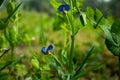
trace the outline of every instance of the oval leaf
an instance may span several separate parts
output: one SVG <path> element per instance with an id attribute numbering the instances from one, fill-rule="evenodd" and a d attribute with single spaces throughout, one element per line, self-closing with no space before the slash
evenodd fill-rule
<path id="1" fill-rule="evenodd" d="M 115 43 L 114 43 L 108 39 L 105 40 L 105 43 L 107 47 L 113 54 L 113 55 L 118 56 L 120 55 L 120 30 L 119 32 L 120 28 L 120 19 L 118 20 L 116 20 L 113 24 L 111 28 L 111 31 L 112 37 Z"/>

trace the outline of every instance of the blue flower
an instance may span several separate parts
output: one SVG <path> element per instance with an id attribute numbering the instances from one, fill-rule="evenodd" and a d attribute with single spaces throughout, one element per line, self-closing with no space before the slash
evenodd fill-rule
<path id="1" fill-rule="evenodd" d="M 42 46 L 41 52 L 46 55 L 50 52 L 49 51 L 53 50 L 53 45 L 51 44 L 47 47 L 49 48 L 43 47 Z"/>
<path id="2" fill-rule="evenodd" d="M 61 13 L 61 12 L 65 13 L 65 11 L 69 11 L 70 10 L 70 6 L 67 4 L 63 4 L 58 7 L 58 12 Z"/>

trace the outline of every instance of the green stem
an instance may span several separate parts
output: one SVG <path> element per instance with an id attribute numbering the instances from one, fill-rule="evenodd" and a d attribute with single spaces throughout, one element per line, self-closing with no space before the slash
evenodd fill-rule
<path id="1" fill-rule="evenodd" d="M 64 49 L 66 49 L 67 43 L 66 45 L 67 39 L 67 31 L 63 30 L 65 31 L 64 35 L 65 33 L 64 37 L 65 41 L 64 39 Z"/>
<path id="2" fill-rule="evenodd" d="M 11 60 L 10 62 L 6 64 L 1 68 L 0 67 L 0 71 L 1 71 L 6 68 L 6 67 L 12 63 Z"/>
<path id="3" fill-rule="evenodd" d="M 69 67 L 68 65 L 70 74 L 72 72 L 72 68 L 73 62 L 72 64 L 73 57 L 74 45 L 74 38 L 75 40 L 74 35 L 71 35 L 71 45 L 69 58 Z"/>
<path id="4" fill-rule="evenodd" d="M 72 69 L 72 62 L 73 56 L 74 44 L 74 40 L 75 38 L 74 33 L 74 29 L 72 21 L 69 16 L 69 15 L 66 14 L 67 19 L 71 29 L 71 45 L 69 57 L 69 61 L 68 65 L 69 69 L 69 73 L 71 73 Z"/>
<path id="5" fill-rule="evenodd" d="M 118 72 L 119 76 L 119 79 L 117 80 L 120 80 L 120 55 L 119 58 L 119 65 L 118 63 L 119 67 L 119 72 L 118 70 L 119 74 Z"/>
<path id="6" fill-rule="evenodd" d="M 70 80 L 70 74 L 68 74 L 67 79 L 68 80 Z"/>
<path id="7" fill-rule="evenodd" d="M 70 26 L 70 28 L 72 32 L 71 34 L 73 35 L 74 33 L 74 28 L 72 22 L 72 21 L 67 13 L 66 12 L 66 17 L 68 21 L 68 23 Z"/>
<path id="8" fill-rule="evenodd" d="M 72 6 L 72 0 L 69 0 L 70 5 Z"/>
<path id="9" fill-rule="evenodd" d="M 14 56 L 14 46 L 11 46 L 11 60 L 15 59 L 13 58 Z"/>
<path id="10" fill-rule="evenodd" d="M 73 61 L 72 63 L 73 58 L 74 46 L 74 42 L 75 38 L 74 31 L 73 21 L 73 17 L 72 15 L 70 19 L 69 15 L 66 14 L 67 19 L 71 29 L 71 34 L 70 32 L 71 36 L 71 44 L 70 42 L 71 46 L 70 49 L 70 53 L 68 57 L 69 57 L 68 67 L 70 75 L 72 73 L 73 67 Z M 69 0 L 69 1 L 72 11 L 73 14 L 73 4 L 74 0 Z"/>

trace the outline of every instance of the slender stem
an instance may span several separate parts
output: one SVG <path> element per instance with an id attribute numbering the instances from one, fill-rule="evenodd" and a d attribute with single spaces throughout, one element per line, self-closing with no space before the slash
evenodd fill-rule
<path id="1" fill-rule="evenodd" d="M 74 27 L 72 21 L 69 16 L 69 15 L 66 14 L 67 19 L 71 29 L 71 45 L 69 57 L 69 61 L 68 65 L 69 69 L 69 73 L 71 73 L 72 69 L 72 62 L 73 56 L 74 44 L 74 38 L 75 40 L 74 31 Z"/>
<path id="2" fill-rule="evenodd" d="M 14 46 L 11 46 L 11 60 L 15 59 L 13 58 L 14 54 Z"/>
<path id="3" fill-rule="evenodd" d="M 69 59 L 68 66 L 69 72 L 71 75 L 73 68 L 72 64 L 73 65 L 72 59 L 73 61 L 73 57 L 74 47 L 74 42 L 75 38 L 74 31 L 73 20 L 73 16 L 68 17 L 70 16 L 67 14 L 66 13 L 66 17 L 70 26 L 71 30 L 70 32 L 71 36 L 71 44 L 70 42 L 71 46 L 70 49 L 70 53 L 68 57 Z M 71 8 L 73 14 L 73 4 L 74 0 L 69 0 L 69 1 Z"/>
<path id="4" fill-rule="evenodd" d="M 74 28 L 72 22 L 72 21 L 69 16 L 70 15 L 66 14 L 66 17 L 68 21 L 68 23 L 70 26 L 70 28 L 72 32 L 73 35 L 74 32 Z"/>
<path id="5" fill-rule="evenodd" d="M 72 63 L 73 57 L 74 45 L 74 38 L 75 40 L 74 36 L 71 35 L 71 45 L 69 58 L 69 71 L 71 74 L 72 68 Z"/>
<path id="6" fill-rule="evenodd" d="M 118 70 L 119 74 L 118 72 L 119 76 L 119 79 L 117 80 L 120 80 L 120 55 L 119 58 L 119 65 L 118 63 L 119 67 L 119 72 Z"/>
<path id="7" fill-rule="evenodd" d="M 6 49 L 2 54 L 1 56 L 0 54 L 0 58 L 4 56 L 5 54 L 9 52 L 10 48 L 8 49 Z"/>
<path id="8" fill-rule="evenodd" d="M 67 79 L 68 80 L 70 80 L 70 74 L 68 74 Z"/>
<path id="9" fill-rule="evenodd" d="M 1 68 L 0 67 L 0 71 L 1 71 L 6 68 L 6 67 L 12 63 L 13 62 L 10 62 L 6 64 Z"/>
<path id="10" fill-rule="evenodd" d="M 67 31 L 63 30 L 65 31 L 64 35 L 65 33 L 64 37 L 65 41 L 64 39 L 64 49 L 66 49 L 67 43 L 66 45 L 67 39 Z"/>

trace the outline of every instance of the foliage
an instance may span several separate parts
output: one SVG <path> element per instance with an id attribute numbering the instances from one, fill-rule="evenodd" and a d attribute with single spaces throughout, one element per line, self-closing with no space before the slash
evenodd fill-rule
<path id="1" fill-rule="evenodd" d="M 105 43 L 107 47 L 114 55 L 118 56 L 119 54 L 119 26 L 120 20 L 116 21 L 112 24 L 109 19 L 106 19 L 103 14 L 100 10 L 96 8 L 95 10 L 90 7 L 87 7 L 85 11 L 81 11 L 82 5 L 83 0 L 60 0 L 62 1 L 54 0 L 50 0 L 50 2 L 54 9 L 55 15 L 51 17 L 43 13 L 38 13 L 30 12 L 26 13 L 26 11 L 22 11 L 18 13 L 18 8 L 21 6 L 22 2 L 18 3 L 13 0 L 10 0 L 6 8 L 7 17 L 1 18 L 0 21 L 0 75 L 1 79 L 5 80 L 8 79 L 12 80 L 16 79 L 35 80 L 76 80 L 81 79 L 88 74 L 93 72 L 96 76 L 100 72 L 98 71 L 102 69 L 105 71 L 101 72 L 101 74 L 103 73 L 107 75 L 107 70 L 103 69 L 104 64 L 101 63 L 101 54 L 100 53 L 104 52 L 104 38 L 101 38 L 101 35 L 105 34 Z M 90 76 L 90 79 L 95 79 L 99 80 L 103 79 L 104 74 L 99 77 L 95 76 L 91 78 Z M 89 43 L 84 41 L 89 40 Z M 109 78 L 104 77 L 104 80 Z M 87 36 L 85 39 L 85 34 L 87 34 Z M 80 40 L 84 40 L 81 43 Z M 92 34 L 89 33 L 90 30 Z M 99 41 L 101 42 L 95 42 L 97 41 L 95 40 Z M 103 32 L 99 31 L 102 30 Z M 97 32 L 98 34 L 95 33 Z M 93 36 L 96 35 L 95 37 Z M 40 49 L 41 46 L 41 51 Z"/>
<path id="2" fill-rule="evenodd" d="M 119 48 L 120 42 L 120 38 L 119 40 L 120 36 L 120 31 L 119 33 L 120 27 L 119 28 L 120 24 L 120 20 L 119 19 L 115 21 L 111 27 L 111 30 L 107 30 L 110 32 L 108 33 L 110 36 L 111 38 L 110 39 L 108 38 L 107 37 L 105 41 L 107 48 L 114 54 L 112 55 L 119 56 L 120 52 L 120 46 Z M 109 36 L 105 36 L 108 37 L 109 37 Z"/>
<path id="3" fill-rule="evenodd" d="M 16 13 L 18 9 L 22 3 L 21 1 L 19 4 L 14 2 L 15 1 L 10 0 L 7 6 L 7 17 L 3 18 L 0 19 L 0 39 L 1 41 L 0 46 L 1 44 L 0 49 L 1 50 L 0 57 L 1 61 L 0 62 L 0 66 L 1 64 L 0 69 L 0 73 L 2 74 L 6 74 L 4 75 L 6 76 L 1 79 L 8 79 L 8 77 L 9 75 L 5 73 L 1 72 L 3 70 L 8 67 L 8 70 L 12 71 L 10 70 L 22 59 L 23 55 L 21 55 L 17 58 L 15 58 L 14 51 L 15 46 L 17 46 L 19 41 L 18 28 L 17 29 L 18 24 L 17 26 L 18 18 L 18 14 Z M 5 54 L 9 56 L 5 57 L 9 59 L 4 59 Z M 2 0 L 3 3 L 4 0 Z M 1 77 L 3 75 L 0 76 Z"/>
<path id="4" fill-rule="evenodd" d="M 50 62 L 49 65 L 50 65 L 55 68 L 56 72 L 57 75 L 54 75 L 54 77 L 56 77 L 61 80 L 77 80 L 82 74 L 82 77 L 84 72 L 81 71 L 85 68 L 84 65 L 88 62 L 86 62 L 89 57 L 90 57 L 93 52 L 94 47 L 91 48 L 89 52 L 88 50 L 87 56 L 83 59 L 83 61 L 80 66 L 78 66 L 76 67 L 75 63 L 73 61 L 74 56 L 76 53 L 74 52 L 75 46 L 75 37 L 79 31 L 80 29 L 85 28 L 83 27 L 90 24 L 94 28 L 109 25 L 106 23 L 107 21 L 104 17 L 101 11 L 97 9 L 95 11 L 93 10 L 89 7 L 86 9 L 86 12 L 82 12 L 80 9 L 80 2 L 76 0 L 75 1 L 71 0 L 60 2 L 55 1 L 57 0 L 51 0 L 51 5 L 52 3 L 54 10 L 55 8 L 56 15 L 54 23 L 54 30 L 58 30 L 63 29 L 65 36 L 65 41 L 63 46 L 64 46 L 60 53 L 57 54 L 61 54 L 60 57 L 62 59 L 59 59 L 57 55 L 51 54 L 49 55 L 53 58 L 49 58 Z M 80 20 L 80 23 L 78 25 L 74 24 L 77 18 L 78 16 Z M 86 71 L 86 73 L 93 70 L 93 68 L 84 70 Z M 98 67 L 99 64 L 95 64 L 97 65 L 94 67 L 94 70 L 97 66 Z M 53 2 L 55 3 L 57 4 L 53 4 Z M 66 36 L 70 36 L 70 40 L 69 37 Z M 68 43 L 66 41 L 67 39 Z M 71 47 L 68 46 L 70 45 Z"/>

